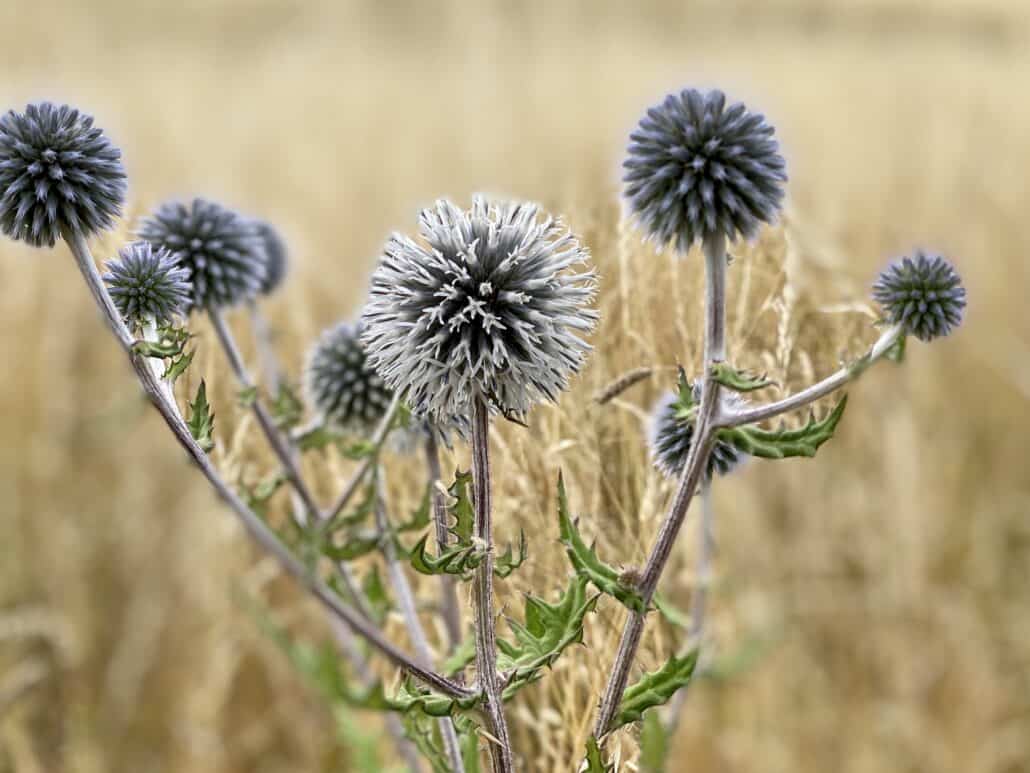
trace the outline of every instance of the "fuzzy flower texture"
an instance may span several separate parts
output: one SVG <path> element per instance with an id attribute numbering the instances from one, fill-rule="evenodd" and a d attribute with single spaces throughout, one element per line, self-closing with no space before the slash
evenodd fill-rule
<path id="1" fill-rule="evenodd" d="M 189 272 L 180 266 L 174 256 L 163 248 L 155 249 L 148 242 L 135 242 L 120 250 L 117 258 L 106 263 L 107 272 L 103 276 L 115 305 L 126 321 L 137 328 L 150 323 L 160 327 L 172 322 L 174 317 L 184 315 L 188 308 L 192 289 L 189 279 Z"/>
<path id="2" fill-rule="evenodd" d="M 260 287 L 260 292 L 265 295 L 269 295 L 276 291 L 282 283 L 288 270 L 288 253 L 286 245 L 280 234 L 271 224 L 258 220 L 255 224 L 256 233 L 261 242 L 265 259 L 265 278 Z"/>
<path id="3" fill-rule="evenodd" d="M 720 235 L 730 240 L 755 237 L 760 223 L 773 221 L 782 204 L 786 176 L 784 159 L 780 156 L 773 128 L 762 115 L 749 112 L 742 103 L 726 105 L 726 96 L 720 91 L 702 92 L 690 89 L 669 96 L 660 104 L 649 109 L 630 138 L 624 169 L 625 194 L 632 212 L 654 241 L 662 246 L 671 244 L 684 254 L 696 243 Z"/>
<path id="4" fill-rule="evenodd" d="M 113 226 L 114 219 L 120 216 L 126 193 L 126 176 L 119 151 L 93 123 L 93 118 L 65 105 L 29 104 L 24 113 L 10 111 L 0 119 L 0 229 L 7 235 L 36 247 L 54 246 L 65 227 L 88 237 Z"/>
<path id="5" fill-rule="evenodd" d="M 473 400 L 485 400 L 492 408 L 510 416 L 522 416 L 540 399 L 555 400 L 581 365 L 590 346 L 579 336 L 592 330 L 598 315 L 589 306 L 595 293 L 595 275 L 590 269 L 574 269 L 588 260 L 588 252 L 562 224 L 530 203 L 492 202 L 477 196 L 467 212 L 444 200 L 420 214 L 420 230 L 424 244 L 400 235 L 391 236 L 371 283 L 370 299 L 363 313 L 363 341 L 371 363 L 393 390 L 405 392 L 413 411 L 445 424 L 453 416 L 467 415 Z"/>
<path id="6" fill-rule="evenodd" d="M 906 332 L 925 342 L 948 334 L 961 323 L 966 302 L 966 292 L 955 269 L 945 258 L 918 251 L 913 258 L 905 257 L 882 272 L 873 286 L 873 297 L 882 307 L 888 322 L 902 325 Z"/>
<path id="7" fill-rule="evenodd" d="M 264 244 L 255 223 L 216 203 L 196 197 L 188 204 L 168 201 L 142 221 L 138 230 L 139 238 L 171 252 L 189 273 L 193 288 L 192 307 L 203 310 L 214 310 L 235 305 L 259 294 L 267 278 L 267 267 Z"/>
<path id="8" fill-rule="evenodd" d="M 651 455 L 655 465 L 662 474 L 669 478 L 678 478 L 683 472 L 694 437 L 694 420 L 684 416 L 687 407 L 677 391 L 669 391 L 662 396 L 653 409 L 651 414 L 649 438 Z M 726 442 L 717 439 L 710 454 L 705 476 L 709 480 L 714 474 L 725 475 L 733 471 L 745 458 L 746 454 Z M 737 393 L 723 389 L 722 396 L 723 405 L 728 409 L 739 410 L 745 402 Z M 701 398 L 700 381 L 692 386 L 691 402 L 697 404 Z"/>
<path id="9" fill-rule="evenodd" d="M 360 341 L 360 326 L 347 322 L 341 322 L 323 333 L 309 353 L 306 370 L 306 388 L 310 401 L 328 424 L 338 429 L 365 432 L 371 431 L 383 417 L 390 406 L 393 394 L 376 372 L 369 367 L 365 353 Z"/>

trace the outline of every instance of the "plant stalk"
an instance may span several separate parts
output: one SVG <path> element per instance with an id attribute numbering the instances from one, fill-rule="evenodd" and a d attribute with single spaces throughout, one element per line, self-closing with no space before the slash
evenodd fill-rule
<path id="1" fill-rule="evenodd" d="M 482 560 L 476 570 L 473 582 L 473 596 L 477 676 L 485 701 L 485 715 L 490 733 L 493 737 L 489 744 L 493 773 L 513 773 L 514 765 L 507 723 L 504 715 L 502 695 L 496 660 L 496 637 L 493 592 L 493 566 L 491 479 L 489 444 L 489 409 L 484 398 L 476 394 L 472 401 L 471 429 L 474 519 L 474 538 L 485 552 Z"/>
<path id="2" fill-rule="evenodd" d="M 446 505 L 443 494 L 439 489 L 442 479 L 438 443 L 434 433 L 429 431 L 425 444 L 425 453 L 431 490 L 433 516 L 437 543 L 439 552 L 443 554 L 449 540 Z M 460 609 L 458 603 L 454 579 L 449 575 L 443 574 L 439 575 L 441 596 L 441 611 L 448 640 L 448 650 L 452 651 L 460 645 L 462 639 Z"/>

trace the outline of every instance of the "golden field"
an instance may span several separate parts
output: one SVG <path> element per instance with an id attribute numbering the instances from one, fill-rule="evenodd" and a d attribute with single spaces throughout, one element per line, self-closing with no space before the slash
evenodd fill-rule
<path id="1" fill-rule="evenodd" d="M 296 375 L 307 345 L 322 327 L 357 312 L 379 248 L 391 230 L 414 231 L 417 210 L 443 194 L 465 204 L 476 190 L 533 199 L 562 214 L 590 247 L 602 277 L 594 355 L 561 404 L 536 409 L 529 430 L 499 425 L 494 435 L 499 535 L 530 534 L 530 561 L 501 591 L 507 611 L 519 613 L 522 590 L 556 593 L 566 570 L 553 509 L 557 471 L 564 470 L 574 508 L 605 558 L 629 565 L 642 561 L 670 491 L 647 464 L 640 418 L 682 364 L 697 366 L 700 342 L 700 260 L 654 253 L 619 216 L 618 167 L 626 136 L 644 108 L 675 87 L 717 86 L 765 113 L 777 127 L 792 178 L 782 223 L 738 250 L 730 274 L 730 355 L 737 363 L 766 370 L 788 391 L 823 375 L 874 338 L 866 288 L 888 259 L 921 244 L 951 255 L 969 288 L 968 321 L 955 336 L 931 346 L 912 344 L 904 366 L 879 365 L 854 386 L 844 423 L 816 460 L 753 463 L 715 486 L 719 545 L 709 638 L 711 651 L 732 661 L 757 648 L 746 669 L 692 686 L 669 771 L 1030 772 L 1030 416 L 1030 105 L 1030 6 L 1018 0 L 753 0 L 423 3 L 208 0 L 8 0 L 0 6 L 0 107 L 44 98 L 76 104 L 94 115 L 124 152 L 132 189 L 125 228 L 164 197 L 203 193 L 275 221 L 290 240 L 294 262 L 289 284 L 268 306 L 283 356 Z M 328 635 L 319 611 L 255 552 L 144 402 L 121 355 L 102 326 L 65 248 L 37 252 L 5 240 L 0 249 L 0 654 L 0 772 L 219 773 L 350 770 L 330 715 L 237 601 L 240 589 L 269 598 L 279 616 L 314 638 Z M 618 636 L 620 610 L 606 599 L 588 625 L 587 646 L 571 650 L 548 679 L 523 693 L 509 712 L 524 771 L 574 771 Z M 197 323 L 199 358 L 180 386 L 183 396 L 204 376 L 212 389 L 219 445 L 213 457 L 231 478 L 259 476 L 271 464 L 203 324 Z M 662 589 L 684 607 L 689 603 L 696 536 L 692 517 Z M 413 460 L 391 456 L 392 499 L 402 511 L 421 493 L 421 470 Z M 596 390 L 639 365 L 658 373 L 602 408 L 590 400 Z M 340 458 L 310 458 L 308 468 L 326 502 L 350 468 Z M 651 669 L 676 648 L 678 633 L 653 623 L 640 664 Z M 625 770 L 635 770 L 629 734 L 616 743 Z M 124 232 L 94 246 L 98 258 L 113 255 Z M 379 718 L 355 714 L 358 729 L 379 733 Z M 468 463 L 462 448 L 448 466 Z"/>

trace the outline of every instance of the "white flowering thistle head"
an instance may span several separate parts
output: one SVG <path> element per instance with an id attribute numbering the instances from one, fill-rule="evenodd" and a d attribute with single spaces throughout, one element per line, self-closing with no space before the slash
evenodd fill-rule
<path id="1" fill-rule="evenodd" d="M 586 266 L 588 251 L 559 220 L 542 213 L 536 204 L 488 200 L 478 195 L 467 212 L 444 199 L 420 214 L 421 243 L 396 233 L 390 238 L 372 278 L 370 298 L 363 312 L 363 338 L 370 361 L 391 388 L 404 392 L 413 410 L 442 423 L 469 413 L 472 401 L 481 399 L 508 417 L 521 417 L 540 399 L 555 400 L 581 366 L 590 347 L 581 337 L 593 329 L 598 315 L 591 307 L 596 287 L 596 274 Z"/>
<path id="2" fill-rule="evenodd" d="M 773 128 L 762 115 L 750 112 L 741 102 L 727 106 L 725 94 L 717 90 L 706 92 L 688 89 L 667 96 L 663 102 L 650 108 L 631 135 L 624 166 L 625 195 L 631 211 L 653 241 L 662 246 L 671 244 L 684 254 L 696 243 L 720 234 L 729 240 L 755 237 L 761 222 L 771 223 L 781 207 L 787 178 Z"/>
<path id="3" fill-rule="evenodd" d="M 327 424 L 339 430 L 367 433 L 374 429 L 389 408 L 394 394 L 369 364 L 360 339 L 361 326 L 344 320 L 323 332 L 309 353 L 305 370 L 305 386 L 309 400 Z"/>
<path id="4" fill-rule="evenodd" d="M 189 270 L 193 288 L 192 307 L 201 310 L 214 310 L 235 305 L 259 294 L 267 273 L 263 243 L 253 222 L 218 204 L 201 198 L 195 198 L 189 204 L 175 201 L 162 204 L 152 214 L 141 221 L 136 235 L 157 248 L 164 248 L 176 256 L 182 266 Z"/>
<path id="5" fill-rule="evenodd" d="M 257 235 L 261 241 L 263 254 L 265 259 L 265 277 L 260 287 L 261 294 L 268 295 L 274 292 L 282 284 L 288 269 L 288 252 L 285 242 L 279 232 L 270 223 L 262 221 L 255 221 L 255 227 Z"/>
<path id="6" fill-rule="evenodd" d="M 701 383 L 696 381 L 693 385 L 685 384 L 680 391 L 668 391 L 657 401 L 650 415 L 649 440 L 650 453 L 655 466 L 665 477 L 678 478 L 682 473 L 693 442 L 695 425 L 694 410 L 701 400 Z M 724 441 L 716 440 L 711 451 L 705 473 L 706 480 L 710 480 L 714 474 L 727 475 L 746 459 L 746 454 Z M 746 403 L 737 392 L 723 389 L 720 394 L 723 406 L 728 411 L 741 409 Z"/>
<path id="7" fill-rule="evenodd" d="M 105 264 L 106 272 L 102 277 L 117 308 L 127 323 L 136 328 L 151 323 L 161 327 L 169 324 L 178 316 L 184 315 L 188 311 L 192 288 L 189 278 L 189 271 L 178 264 L 178 260 L 165 248 L 154 249 L 148 242 L 137 241 L 119 250 L 118 257 Z"/>
<path id="8" fill-rule="evenodd" d="M 880 274 L 873 286 L 873 297 L 882 307 L 887 321 L 893 324 L 901 324 L 906 332 L 925 342 L 948 334 L 961 323 L 966 303 L 966 292 L 958 274 L 950 262 L 940 256 L 917 251 L 914 257 L 906 257 L 892 264 Z"/>
<path id="9" fill-rule="evenodd" d="M 53 246 L 61 236 L 62 227 L 88 237 L 112 227 L 115 219 L 121 215 L 127 184 L 120 151 L 93 122 L 93 118 L 71 107 L 44 102 L 28 105 L 24 113 L 10 111 L 0 118 L 0 229 L 8 236 L 36 247 Z"/>

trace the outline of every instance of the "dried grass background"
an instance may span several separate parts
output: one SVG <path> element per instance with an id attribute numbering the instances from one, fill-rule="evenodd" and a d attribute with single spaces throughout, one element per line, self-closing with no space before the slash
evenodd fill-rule
<path id="1" fill-rule="evenodd" d="M 297 258 L 289 286 L 268 308 L 293 370 L 318 329 L 357 310 L 378 249 L 391 229 L 413 230 L 417 208 L 444 194 L 466 202 L 475 190 L 539 199 L 585 236 L 602 274 L 602 322 L 590 366 L 560 407 L 536 410 L 530 431 L 504 426 L 495 432 L 498 530 L 531 535 L 531 561 L 503 598 L 514 612 L 522 589 L 557 591 L 564 568 L 553 511 L 556 472 L 565 469 L 574 507 L 607 558 L 640 562 L 670 492 L 646 467 L 639 418 L 682 363 L 698 361 L 700 261 L 653 254 L 618 220 L 617 166 L 627 133 L 644 107 L 681 84 L 717 85 L 763 110 L 778 127 L 793 178 L 785 221 L 739 253 L 731 271 L 730 355 L 796 389 L 870 341 L 866 288 L 885 259 L 922 242 L 954 257 L 970 291 L 968 322 L 950 341 L 912 347 L 904 367 L 878 366 L 856 386 L 841 430 L 815 461 L 752 464 L 716 488 L 719 551 L 711 620 L 714 651 L 727 657 L 762 642 L 753 665 L 729 679 L 695 684 L 675 742 L 673 771 L 1030 771 L 1030 320 L 1027 316 L 1030 190 L 1030 9 L 1020 0 L 844 0 L 416 3 L 207 0 L 33 0 L 0 6 L 0 104 L 14 106 L 42 97 L 72 102 L 92 112 L 126 152 L 133 217 L 167 195 L 202 192 L 280 222 Z M 63 248 L 41 253 L 5 241 L 0 250 L 0 709 L 0 770 L 154 773 L 349 770 L 330 717 L 234 600 L 234 586 L 264 594 L 282 617 L 314 636 L 325 634 L 318 612 L 254 552 L 143 402 Z M 527 771 L 572 771 L 609 665 L 622 615 L 606 601 L 586 643 L 513 707 L 514 734 Z M 220 444 L 215 456 L 229 475 L 258 476 L 268 462 L 201 324 L 201 353 L 184 389 L 204 375 L 213 386 Z M 590 404 L 591 393 L 641 364 L 665 369 L 604 409 Z M 682 605 L 690 601 L 693 518 L 663 588 Z M 392 482 L 398 510 L 413 500 L 418 465 L 393 457 Z M 674 634 L 656 625 L 647 639 L 643 665 L 652 667 L 676 645 Z M 329 498 L 347 463 L 311 460 L 320 495 Z M 120 238 L 113 235 L 96 253 L 110 256 Z"/>

